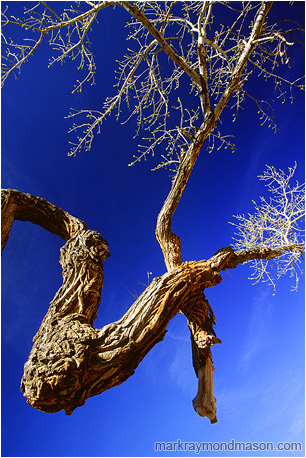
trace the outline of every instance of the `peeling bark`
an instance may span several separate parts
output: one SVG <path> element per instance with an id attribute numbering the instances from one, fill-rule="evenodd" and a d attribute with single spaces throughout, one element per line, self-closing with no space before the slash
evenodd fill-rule
<path id="1" fill-rule="evenodd" d="M 213 372 L 211 346 L 217 343 L 221 343 L 221 340 L 216 337 L 213 327 L 216 323 L 214 314 L 209 303 L 200 289 L 197 295 L 187 308 L 184 309 L 184 313 L 187 318 L 191 336 L 193 364 L 198 380 L 198 392 L 193 402 L 194 410 L 201 416 L 206 416 L 210 419 L 211 423 L 217 422 L 216 413 L 216 400 L 213 394 Z"/>

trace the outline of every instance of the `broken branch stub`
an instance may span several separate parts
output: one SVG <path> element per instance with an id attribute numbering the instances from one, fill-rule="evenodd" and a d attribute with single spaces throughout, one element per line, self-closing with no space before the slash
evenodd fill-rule
<path id="1" fill-rule="evenodd" d="M 216 399 L 213 394 L 213 372 L 214 368 L 212 362 L 211 346 L 217 343 L 221 343 L 221 340 L 217 338 L 213 326 L 216 324 L 214 315 L 210 305 L 204 294 L 199 290 L 197 295 L 191 300 L 189 307 L 184 308 L 184 313 L 187 318 L 191 336 L 193 364 L 198 380 L 198 391 L 193 403 L 194 410 L 201 416 L 207 416 L 213 424 L 217 422 L 216 413 Z"/>

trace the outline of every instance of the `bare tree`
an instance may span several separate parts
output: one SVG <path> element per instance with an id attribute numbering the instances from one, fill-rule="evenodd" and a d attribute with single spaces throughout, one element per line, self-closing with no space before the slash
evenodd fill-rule
<path id="1" fill-rule="evenodd" d="M 131 17 L 129 38 L 133 44 L 120 63 L 116 94 L 107 99 L 100 111 L 86 109 L 71 111 L 69 116 L 75 122 L 69 131 L 77 137 L 71 143 L 70 155 L 89 149 L 106 116 L 115 110 L 119 118 L 124 103 L 129 109 L 126 121 L 135 115 L 137 121 L 137 134 L 144 132 L 138 155 L 133 158 L 134 163 L 157 151 L 162 151 L 159 167 L 169 167 L 172 172 L 171 188 L 157 219 L 156 236 L 162 250 L 167 270 L 163 276 L 155 278 L 122 318 L 100 329 L 93 328 L 103 285 L 103 263 L 108 254 L 108 245 L 101 235 L 88 229 L 86 224 L 43 199 L 13 190 L 2 190 L 2 248 L 6 245 L 13 219 L 30 221 L 41 226 L 65 240 L 60 259 L 63 270 L 63 285 L 55 296 L 34 340 L 33 348 L 25 365 L 21 387 L 30 404 L 41 411 L 54 412 L 63 409 L 69 414 L 89 397 L 100 393 L 126 380 L 153 346 L 164 337 L 169 322 L 179 311 L 186 316 L 191 335 L 194 368 L 198 379 L 198 393 L 192 404 L 198 414 L 216 422 L 216 410 L 213 392 L 211 346 L 220 342 L 213 329 L 215 321 L 213 311 L 204 294 L 204 290 L 221 282 L 221 271 L 237 267 L 241 263 L 252 262 L 254 281 L 266 280 L 275 285 L 268 266 L 276 259 L 278 275 L 293 274 L 297 282 L 300 272 L 300 259 L 304 249 L 301 224 L 304 214 L 303 186 L 291 183 L 296 164 L 287 174 L 270 166 L 259 179 L 266 181 L 272 200 L 261 199 L 261 205 L 255 204 L 255 215 L 236 216 L 236 246 L 220 248 L 209 260 L 182 262 L 180 238 L 172 232 L 172 218 L 203 145 L 213 148 L 217 145 L 234 148 L 231 138 L 219 132 L 219 118 L 231 99 L 234 119 L 246 99 L 252 100 L 263 122 L 276 129 L 273 104 L 252 93 L 252 81 L 257 77 L 269 82 L 281 99 L 292 99 L 294 90 L 303 89 L 302 79 L 290 81 L 282 70 L 289 65 L 291 47 L 299 41 L 300 25 L 286 21 L 269 24 L 268 14 L 274 2 L 165 2 L 87 1 L 57 12 L 51 3 L 41 2 L 26 10 L 21 18 L 10 16 L 8 7 L 2 13 L 3 82 L 12 74 L 16 74 L 45 39 L 54 50 L 50 65 L 70 58 L 77 61 L 84 76 L 76 84 L 75 91 L 80 91 L 85 82 L 94 83 L 95 67 L 94 57 L 90 49 L 89 34 L 102 10 L 108 7 L 123 8 Z M 16 42 L 7 35 L 18 26 L 24 31 L 24 41 Z M 186 97 L 186 90 L 177 97 L 175 90 L 190 85 L 190 94 Z"/>

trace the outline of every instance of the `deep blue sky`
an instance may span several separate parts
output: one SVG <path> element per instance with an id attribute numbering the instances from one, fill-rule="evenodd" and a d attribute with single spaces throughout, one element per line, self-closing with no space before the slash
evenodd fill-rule
<path id="1" fill-rule="evenodd" d="M 58 260 L 62 240 L 34 225 L 16 221 L 2 259 L 2 456 L 155 456 L 154 441 L 237 441 L 304 442 L 304 280 L 298 292 L 290 292 L 291 278 L 279 281 L 276 296 L 267 284 L 252 285 L 248 279 L 249 267 L 245 266 L 223 274 L 223 283 L 205 292 L 217 318 L 216 333 L 223 343 L 214 347 L 214 392 L 217 399 L 218 424 L 212 425 L 194 412 L 191 402 L 196 393 L 197 383 L 192 366 L 189 333 L 184 316 L 176 316 L 169 325 L 166 337 L 146 357 L 131 378 L 122 385 L 88 400 L 68 418 L 62 413 L 48 414 L 37 411 L 28 405 L 19 388 L 23 367 L 31 348 L 33 338 L 61 282 L 61 270 Z M 48 47 L 43 45 L 23 68 L 18 80 L 8 79 L 2 92 L 2 188 L 13 188 L 43 197 L 86 222 L 89 228 L 99 231 L 108 242 L 111 255 L 105 263 L 105 283 L 96 328 L 120 318 L 134 300 L 131 293 L 140 292 L 149 272 L 155 277 L 165 273 L 163 258 L 154 236 L 156 217 L 171 185 L 167 171 L 150 172 L 157 162 L 153 159 L 131 167 L 127 167 L 137 147 L 137 140 L 133 140 L 133 123 L 122 126 L 112 116 L 104 124 L 102 134 L 94 140 L 92 151 L 73 158 L 67 156 L 69 122 L 64 117 L 71 107 L 98 108 L 107 95 L 113 95 L 113 78 L 116 62 L 124 52 L 126 14 L 118 8 L 103 10 L 91 36 L 97 63 L 97 86 L 84 88 L 81 94 L 71 95 L 77 72 L 72 62 L 47 69 Z M 183 260 L 206 259 L 221 247 L 230 244 L 233 234 L 232 215 L 252 211 L 252 200 L 266 192 L 257 178 L 268 164 L 285 169 L 298 161 L 297 179 L 304 180 L 304 95 L 297 92 L 295 102 L 277 105 L 276 119 L 279 127 L 278 133 L 261 126 L 254 107 L 247 105 L 234 125 L 224 116 L 223 132 L 236 135 L 237 151 L 221 150 L 209 154 L 203 149 L 174 218 L 174 230 L 181 238 Z M 293 8 L 276 2 L 274 16 L 290 14 L 300 21 L 304 16 L 304 2 L 296 2 Z M 292 59 L 292 77 L 304 73 L 304 48 L 295 47 Z M 12 12 L 23 2 L 9 2 Z M 288 457 L 289 452 L 274 454 Z M 214 451 L 213 456 L 225 455 Z"/>

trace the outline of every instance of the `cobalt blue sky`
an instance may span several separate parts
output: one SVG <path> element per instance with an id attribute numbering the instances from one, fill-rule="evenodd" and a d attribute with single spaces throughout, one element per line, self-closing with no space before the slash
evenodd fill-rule
<path id="1" fill-rule="evenodd" d="M 172 456 L 178 453 L 154 453 L 154 441 L 221 442 L 235 441 L 262 442 L 304 442 L 304 279 L 298 292 L 290 292 L 291 278 L 282 279 L 277 285 L 276 296 L 268 283 L 254 285 L 247 279 L 251 272 L 247 265 L 223 274 L 223 283 L 205 292 L 217 319 L 216 333 L 223 343 L 213 347 L 214 371 L 214 392 L 217 399 L 217 423 L 213 425 L 195 413 L 191 402 L 197 391 L 197 382 L 192 366 L 189 333 L 184 316 L 176 316 L 169 325 L 166 337 L 145 358 L 132 377 L 123 384 L 89 400 L 68 417 L 64 413 L 48 414 L 37 411 L 28 405 L 19 388 L 24 364 L 31 349 L 32 341 L 53 297 L 61 284 L 61 270 L 58 260 L 62 240 L 32 224 L 15 221 L 2 260 L 2 456 Z M 105 262 L 105 283 L 96 328 L 119 319 L 133 302 L 132 294 L 139 293 L 147 282 L 147 273 L 152 272 L 151 278 L 162 275 L 165 271 L 162 254 L 154 236 L 156 218 L 170 187 L 169 173 L 165 171 L 150 172 L 156 165 L 156 157 L 131 168 L 127 166 L 137 149 L 133 123 L 122 125 L 111 116 L 105 123 L 101 134 L 94 139 L 92 151 L 73 157 L 67 157 L 69 121 L 65 117 L 71 108 L 99 108 L 107 95 L 112 95 L 116 62 L 124 53 L 127 31 L 124 27 L 128 15 L 118 8 L 102 10 L 91 36 L 97 64 L 96 86 L 84 88 L 81 94 L 70 94 L 78 74 L 73 62 L 47 68 L 50 51 L 47 45 L 42 45 L 22 69 L 18 80 L 8 79 L 2 92 L 2 188 L 12 188 L 43 197 L 86 222 L 89 228 L 99 231 L 108 242 L 111 255 Z M 297 179 L 304 181 L 304 95 L 296 91 L 294 103 L 276 104 L 277 133 L 262 126 L 253 106 L 246 104 L 237 122 L 232 124 L 226 111 L 222 127 L 225 133 L 235 135 L 236 153 L 221 149 L 210 154 L 203 149 L 173 220 L 174 231 L 181 237 L 183 261 L 206 259 L 222 247 L 232 243 L 233 227 L 228 224 L 234 214 L 252 212 L 253 201 L 266 192 L 257 175 L 261 174 L 267 164 L 284 169 L 298 162 Z M 290 18 L 301 21 L 304 17 L 304 2 L 287 3 L 276 2 L 270 16 L 274 18 Z M 293 78 L 304 73 L 304 48 L 296 45 L 291 52 L 291 69 L 287 76 Z M 24 6 L 24 2 L 8 2 L 12 12 Z M 269 456 L 289 456 L 287 452 L 271 452 Z M 224 456 L 225 452 L 212 452 L 211 456 Z M 264 89 L 263 82 L 258 81 L 257 89 Z M 247 456 L 267 455 L 253 452 Z"/>

